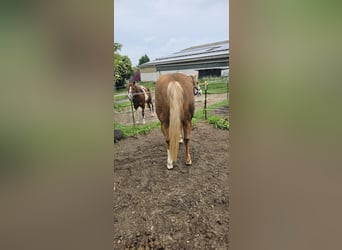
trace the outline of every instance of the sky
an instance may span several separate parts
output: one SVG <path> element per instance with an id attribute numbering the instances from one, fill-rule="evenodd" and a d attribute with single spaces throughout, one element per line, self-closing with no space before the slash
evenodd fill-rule
<path id="1" fill-rule="evenodd" d="M 128 56 L 131 60 L 133 66 L 137 66 L 140 58 L 146 54 L 151 61 L 159 57 L 165 56 L 189 47 L 214 42 L 229 40 L 229 1 L 225 0 L 123 0 L 114 0 L 114 41 L 123 45 L 120 54 Z"/>

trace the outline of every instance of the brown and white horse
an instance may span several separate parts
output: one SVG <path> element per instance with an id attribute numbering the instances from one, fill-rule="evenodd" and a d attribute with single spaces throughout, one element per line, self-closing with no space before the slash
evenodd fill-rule
<path id="1" fill-rule="evenodd" d="M 179 139 L 182 134 L 184 138 L 186 151 L 186 165 L 191 165 L 192 163 L 189 144 L 190 138 L 190 134 L 192 127 L 192 118 L 194 114 L 195 105 L 194 104 L 194 95 L 201 95 L 201 90 L 198 84 L 197 76 L 190 76 L 180 73 L 175 73 L 171 74 L 166 74 L 160 76 L 156 83 L 155 96 L 156 113 L 161 123 L 161 130 L 164 135 L 167 149 L 167 169 L 173 169 L 173 161 L 177 160 L 179 145 Z"/>
<path id="2" fill-rule="evenodd" d="M 130 82 L 128 86 L 128 96 L 129 100 L 133 102 L 134 109 L 137 110 L 140 106 L 142 110 L 142 121 L 144 125 L 145 123 L 145 112 L 144 114 L 145 106 L 146 102 L 151 112 L 155 112 L 154 111 L 152 100 L 152 96 L 150 91 L 149 88 L 145 87 L 141 85 L 138 85 L 134 82 Z"/>

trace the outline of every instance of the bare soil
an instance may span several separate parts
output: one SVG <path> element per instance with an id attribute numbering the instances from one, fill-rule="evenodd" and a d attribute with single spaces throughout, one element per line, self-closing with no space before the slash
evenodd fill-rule
<path id="1" fill-rule="evenodd" d="M 229 158 L 228 154 L 229 136 L 229 131 L 216 129 L 202 120 L 195 125 L 191 134 L 191 153 L 193 162 L 192 166 L 185 166 L 185 148 L 183 144 L 180 145 L 180 152 L 172 170 L 166 169 L 166 159 L 167 155 L 163 135 L 159 129 L 154 130 L 149 134 L 136 137 L 131 137 L 120 141 L 114 145 L 114 249 L 212 249 L 228 249 L 229 241 L 228 235 L 229 231 L 229 187 L 228 183 L 229 175 Z M 217 114 L 227 115 L 228 106 L 217 110 Z"/>

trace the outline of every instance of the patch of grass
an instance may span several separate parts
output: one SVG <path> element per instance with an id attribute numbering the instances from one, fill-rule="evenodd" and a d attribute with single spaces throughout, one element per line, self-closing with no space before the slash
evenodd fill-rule
<path id="1" fill-rule="evenodd" d="M 116 101 L 123 100 L 128 98 L 127 93 L 123 95 L 117 95 L 115 96 L 114 94 L 114 100 Z"/>
<path id="2" fill-rule="evenodd" d="M 139 84 L 144 86 L 150 89 L 150 91 L 154 92 L 155 87 L 155 83 L 151 81 L 145 81 L 147 82 L 143 82 L 139 83 Z"/>
<path id="3" fill-rule="evenodd" d="M 198 120 L 204 120 L 205 116 L 204 118 L 204 114 L 203 109 L 198 109 L 200 110 L 196 110 L 192 119 L 194 125 L 196 123 L 197 121 Z"/>
<path id="4" fill-rule="evenodd" d="M 130 125 L 124 125 L 119 123 L 115 123 L 114 125 L 114 129 L 118 129 L 122 131 L 124 135 L 124 137 L 126 137 L 138 135 L 144 135 L 150 133 L 153 129 L 158 128 L 160 128 L 160 122 L 158 121 L 143 125 L 134 125 L 136 126 Z"/>
<path id="5" fill-rule="evenodd" d="M 118 129 L 122 131 L 124 135 L 124 137 L 127 137 L 139 135 L 145 135 L 151 132 L 153 129 L 160 128 L 160 121 L 156 121 L 151 123 L 143 125 L 139 124 L 134 126 L 132 125 L 126 125 L 118 123 L 114 123 L 114 129 Z M 213 124 L 216 128 L 223 129 L 229 129 L 229 121 L 226 119 L 219 116 L 209 115 L 208 116 L 208 120 L 207 120 L 209 124 Z M 195 125 L 197 121 L 206 119 L 205 118 L 203 110 L 204 109 L 200 109 L 196 111 L 195 110 L 194 116 L 192 120 L 193 125 Z M 228 100 L 224 100 L 208 106 L 208 109 L 215 109 L 224 106 L 228 105 Z M 130 102 L 128 102 L 128 107 L 130 104 Z"/>
<path id="6" fill-rule="evenodd" d="M 195 125 L 198 120 L 203 120 L 205 119 L 204 110 L 202 109 L 200 109 L 195 111 L 194 116 L 192 120 L 193 125 Z M 229 101 L 228 100 L 224 100 L 208 106 L 207 108 L 210 109 L 216 109 L 220 107 L 229 105 Z M 219 116 L 216 116 L 210 115 L 210 111 L 207 115 L 207 119 L 209 123 L 213 124 L 212 122 L 215 122 L 216 123 L 217 118 L 215 118 L 216 117 L 218 117 L 224 120 L 226 120 L 225 119 Z M 217 121 L 219 127 L 223 127 L 226 126 L 224 122 L 222 121 Z M 227 130 L 229 127 L 229 123 L 227 119 L 228 126 Z M 210 120 L 211 117 L 214 117 L 211 121 Z"/>
<path id="7" fill-rule="evenodd" d="M 211 76 L 207 77 L 204 77 L 200 78 L 200 81 L 206 81 L 204 80 L 211 81 L 225 81 L 225 83 L 228 79 L 228 77 L 218 77 Z"/>
<path id="8" fill-rule="evenodd" d="M 223 100 L 214 104 L 207 106 L 207 109 L 216 109 L 220 107 L 229 105 L 229 101 L 226 99 L 224 100 Z M 199 119 L 203 119 L 205 118 L 204 115 L 203 109 L 199 109 L 197 110 L 196 110 L 194 114 L 194 118 Z"/>
<path id="9" fill-rule="evenodd" d="M 114 109 L 117 109 L 118 110 L 126 108 L 131 106 L 131 102 L 129 101 L 124 101 L 126 102 L 114 103 Z"/>
<path id="10" fill-rule="evenodd" d="M 208 109 L 215 109 L 220 107 L 229 105 L 229 101 L 226 99 L 224 100 L 223 100 L 214 104 L 208 106 Z"/>
<path id="11" fill-rule="evenodd" d="M 217 94 L 226 93 L 227 92 L 227 88 L 223 88 L 219 89 L 208 89 L 207 95 L 208 93 L 209 95 L 212 94 Z"/>
<path id="12" fill-rule="evenodd" d="M 118 89 L 118 90 L 114 88 L 114 95 L 118 95 L 122 94 L 127 93 L 127 87 L 125 86 L 124 88 L 120 89 Z"/>
<path id="13" fill-rule="evenodd" d="M 226 93 L 228 90 L 227 83 L 227 79 L 217 78 L 213 78 L 215 79 L 209 79 L 207 80 L 208 84 L 208 87 L 207 94 L 211 94 Z M 202 90 L 202 94 L 204 94 L 205 88 L 204 80 L 201 80 L 201 81 L 199 84 Z"/>
<path id="14" fill-rule="evenodd" d="M 213 94 L 226 93 L 228 91 L 227 84 L 225 83 L 221 83 L 219 84 L 208 84 L 208 87 L 207 94 Z M 199 84 L 202 90 L 202 91 L 203 96 L 205 92 L 205 88 L 204 84 Z"/>
<path id="15" fill-rule="evenodd" d="M 229 123 L 228 119 L 220 117 L 221 116 L 211 116 L 209 117 L 208 118 L 208 122 L 209 124 L 213 124 L 215 128 L 224 129 L 228 130 L 229 128 Z"/>

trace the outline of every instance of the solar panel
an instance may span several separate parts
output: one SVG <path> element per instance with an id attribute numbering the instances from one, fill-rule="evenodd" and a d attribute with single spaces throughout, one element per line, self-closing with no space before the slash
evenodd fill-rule
<path id="1" fill-rule="evenodd" d="M 200 54 L 204 54 L 214 52 L 220 51 L 224 52 L 222 53 L 227 53 L 222 51 L 225 51 L 229 50 L 228 49 L 228 44 L 223 44 L 220 46 L 214 46 L 190 49 L 186 49 L 172 54 L 164 57 L 159 58 L 155 59 L 158 60 L 183 57 L 186 56 L 186 57 Z"/>
<path id="2" fill-rule="evenodd" d="M 173 61 L 194 59 L 204 57 L 209 57 L 221 55 L 225 55 L 229 54 L 229 41 L 223 41 L 225 42 L 213 43 L 209 44 L 200 46 L 196 46 L 185 49 L 171 54 L 163 57 L 157 58 L 151 62 L 149 63 L 156 63 L 171 62 Z"/>

